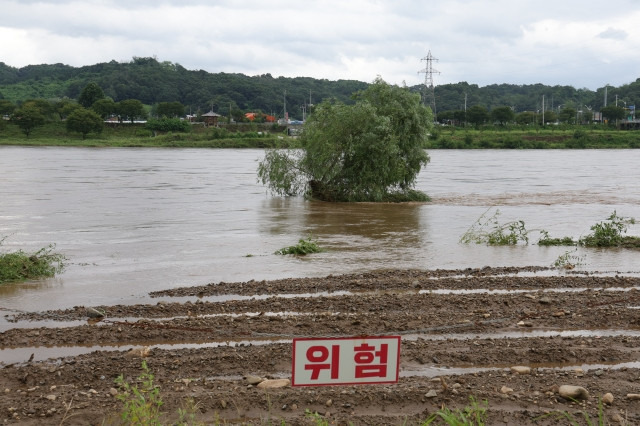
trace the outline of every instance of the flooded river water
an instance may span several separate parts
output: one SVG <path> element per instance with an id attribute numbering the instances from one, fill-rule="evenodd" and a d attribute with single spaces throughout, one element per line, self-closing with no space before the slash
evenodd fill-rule
<path id="1" fill-rule="evenodd" d="M 589 228 L 615 211 L 620 215 L 640 218 L 640 150 L 528 151 L 430 151 L 431 163 L 420 173 L 417 186 L 434 199 L 428 204 L 334 204 L 271 196 L 256 180 L 257 162 L 265 152 L 260 150 L 32 148 L 26 147 L 0 147 L 0 237 L 6 237 L 0 249 L 33 251 L 52 243 L 69 259 L 66 270 L 55 278 L 0 286 L 0 314 L 87 305 L 145 303 L 149 291 L 213 282 L 329 275 L 383 268 L 450 269 L 489 266 L 551 265 L 568 248 L 539 246 L 493 247 L 459 244 L 460 237 L 488 208 L 500 208 L 500 221 L 524 220 L 528 230 L 545 229 L 553 236 L 579 237 L 590 232 Z M 639 251 L 581 249 L 575 254 L 583 257 L 582 270 L 639 273 Z M 303 258 L 274 255 L 275 251 L 311 234 L 328 251 Z M 630 227 L 630 234 L 640 235 L 640 224 Z"/>

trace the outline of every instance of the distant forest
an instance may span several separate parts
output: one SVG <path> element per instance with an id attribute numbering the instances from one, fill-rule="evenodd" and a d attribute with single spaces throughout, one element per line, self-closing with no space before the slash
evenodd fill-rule
<path id="1" fill-rule="evenodd" d="M 146 57 L 136 57 L 125 63 L 115 61 L 80 67 L 74 67 L 62 64 L 31 65 L 16 69 L 0 62 L 0 99 L 5 99 L 17 104 L 30 99 L 77 99 L 83 88 L 90 82 L 98 84 L 107 96 L 118 102 L 128 99 L 136 99 L 147 105 L 177 101 L 184 105 L 187 113 L 196 114 L 212 110 L 222 115 L 229 115 L 230 110 L 257 111 L 282 117 L 285 107 L 291 118 L 301 119 L 304 111 L 309 112 L 309 105 L 332 98 L 349 104 L 352 93 L 365 89 L 369 83 L 352 80 L 334 81 L 304 77 L 289 78 L 281 77 L 275 78 L 268 74 L 253 76 L 231 73 L 211 73 L 201 70 L 188 70 L 179 64 Z M 438 113 L 464 109 L 466 96 L 466 107 L 481 106 L 490 111 L 495 107 L 509 106 L 514 112 L 541 111 L 543 96 L 545 96 L 545 110 L 558 110 L 569 107 L 579 110 L 587 108 L 598 112 L 605 104 L 605 86 L 596 91 L 565 86 L 495 84 L 482 87 L 465 82 L 455 83 L 435 86 L 436 109 Z M 607 86 L 608 105 L 617 104 L 622 107 L 640 104 L 640 78 L 634 82 L 618 87 Z M 412 91 L 423 93 L 423 84 L 410 87 Z"/>

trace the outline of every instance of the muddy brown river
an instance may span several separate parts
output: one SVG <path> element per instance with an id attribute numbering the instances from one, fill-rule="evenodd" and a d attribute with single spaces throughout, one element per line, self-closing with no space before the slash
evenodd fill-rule
<path id="1" fill-rule="evenodd" d="M 187 407 L 198 422 L 236 424 L 317 424 L 305 413 L 315 412 L 332 424 L 418 424 L 440 408 L 463 409 L 473 399 L 487 403 L 487 424 L 558 424 L 557 413 L 597 417 L 599 406 L 609 424 L 640 424 L 640 270 L 637 250 L 578 249 L 579 266 L 569 271 L 549 267 L 567 248 L 530 245 L 491 247 L 459 244 L 460 237 L 487 209 L 501 209 L 501 221 L 524 220 L 529 230 L 546 229 L 553 235 L 579 237 L 612 213 L 640 218 L 639 151 L 430 151 L 432 162 L 419 176 L 418 187 L 432 196 L 432 203 L 407 205 L 333 204 L 272 197 L 256 182 L 255 169 L 261 150 L 107 149 L 0 147 L 0 235 L 7 237 L 1 248 L 33 250 L 51 243 L 70 260 L 66 271 L 53 279 L 0 286 L 0 419 L 9 424 L 117 424 L 123 404 L 116 399 L 123 391 L 113 381 L 121 374 L 133 384 L 145 359 L 163 396 L 163 425 L 179 421 L 178 409 Z M 401 335 L 399 380 L 398 384 L 261 389 L 251 384 L 256 379 L 289 379 L 292 368 L 291 340 L 297 337 L 340 337 L 367 335 Z M 312 234 L 327 251 L 302 258 L 273 255 L 274 251 Z M 560 391 L 563 385 L 579 386 L 589 394 L 573 401 Z M 639 235 L 636 224 L 629 234 Z"/>

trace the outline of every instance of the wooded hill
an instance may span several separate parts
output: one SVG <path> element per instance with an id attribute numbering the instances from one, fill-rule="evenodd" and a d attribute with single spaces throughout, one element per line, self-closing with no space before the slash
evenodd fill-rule
<path id="1" fill-rule="evenodd" d="M 16 103 L 31 99 L 77 99 L 83 88 L 90 82 L 95 82 L 116 102 L 128 99 L 136 99 L 148 105 L 164 102 L 179 102 L 186 106 L 186 111 L 194 114 L 211 110 L 227 116 L 231 110 L 260 111 L 281 117 L 284 111 L 286 94 L 286 108 L 291 118 L 302 118 L 303 107 L 332 97 L 349 104 L 353 92 L 365 89 L 369 83 L 352 80 L 334 81 L 304 77 L 289 78 L 281 77 L 275 78 L 268 74 L 257 76 L 227 73 L 211 73 L 201 70 L 188 70 L 178 64 L 167 61 L 160 62 L 153 58 L 134 57 L 130 62 L 123 63 L 114 61 L 81 67 L 74 67 L 62 64 L 31 65 L 16 69 L 0 62 L 0 97 Z M 466 106 L 482 105 L 489 110 L 501 106 L 510 106 L 516 112 L 541 110 L 543 94 L 545 97 L 545 110 L 557 109 L 569 106 L 580 109 L 588 107 L 597 112 L 604 104 L 604 86 L 596 91 L 565 86 L 496 84 L 482 87 L 465 82 L 435 86 L 437 112 L 460 110 L 464 109 L 466 92 Z M 619 106 L 640 105 L 640 78 L 634 82 L 618 87 L 608 87 L 608 105 L 614 104 L 617 94 Z M 410 89 L 422 93 L 424 85 L 415 85 Z"/>

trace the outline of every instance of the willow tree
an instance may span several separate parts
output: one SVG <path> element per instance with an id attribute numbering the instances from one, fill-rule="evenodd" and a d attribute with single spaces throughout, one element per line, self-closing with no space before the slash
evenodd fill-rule
<path id="1" fill-rule="evenodd" d="M 428 199 L 426 195 L 413 189 L 418 174 L 430 159 L 423 148 L 432 122 L 432 115 L 429 109 L 422 105 L 419 95 L 377 79 L 371 86 L 355 95 L 355 104 L 349 105 L 333 101 L 326 101 L 317 106 L 305 124 L 301 139 L 302 150 L 269 150 L 258 166 L 258 179 L 274 193 L 280 195 L 303 195 L 326 201 L 404 201 L 409 200 L 424 201 Z"/>

